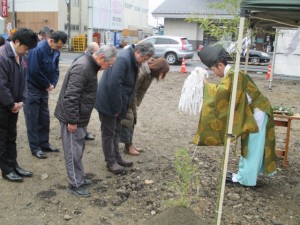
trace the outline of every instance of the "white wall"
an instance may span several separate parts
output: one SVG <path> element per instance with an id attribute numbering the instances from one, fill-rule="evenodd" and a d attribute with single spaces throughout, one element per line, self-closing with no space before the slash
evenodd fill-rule
<path id="1" fill-rule="evenodd" d="M 203 32 L 199 27 L 197 23 L 189 23 L 185 21 L 183 20 L 185 19 L 169 18 L 165 18 L 164 23 L 164 35 L 169 35 L 182 36 L 187 38 L 192 45 L 193 43 L 193 48 L 196 49 L 198 44 L 197 41 L 202 40 L 203 40 Z M 202 39 L 198 39 L 201 38 L 202 36 Z"/>
<path id="2" fill-rule="evenodd" d="M 79 5 L 75 6 L 71 3 L 71 24 L 79 25 L 79 30 L 77 31 L 71 31 L 71 37 L 77 36 L 77 35 L 86 33 L 88 32 L 84 30 L 85 25 L 87 28 L 88 24 L 88 1 L 84 0 L 79 0 Z M 58 22 L 58 30 L 61 30 L 67 32 L 67 30 L 64 30 L 66 24 L 68 23 L 67 18 L 67 6 L 64 0 L 63 1 L 59 1 Z"/>
<path id="3" fill-rule="evenodd" d="M 25 0 L 15 0 L 15 11 L 24 12 L 33 12 L 31 11 L 37 12 L 41 11 L 41 12 L 45 11 L 46 12 L 57 12 L 59 8 L 58 7 L 58 0 L 30 0 L 31 1 Z M 9 10 L 11 13 L 12 9 L 12 0 L 10 0 L 8 1 L 9 5 Z M 60 1 L 65 3 L 65 0 L 59 0 Z"/>
<path id="4" fill-rule="evenodd" d="M 65 1 L 59 1 L 58 19 L 58 30 L 63 31 L 65 31 L 67 34 L 67 30 L 64 29 L 64 25 L 68 23 L 67 18 L 67 6 Z"/>
<path id="5" fill-rule="evenodd" d="M 149 4 L 149 0 L 124 0 L 124 29 L 130 28 L 141 29 L 148 26 L 148 20 Z"/>
<path id="6" fill-rule="evenodd" d="M 295 34 L 297 30 L 295 29 L 288 29 L 290 30 L 284 29 L 277 29 L 277 38 L 276 45 L 275 49 L 276 49 L 275 59 L 273 63 L 274 67 L 274 75 L 280 75 L 295 76 L 300 77 L 300 43 L 298 43 L 298 44 L 295 51 L 290 55 L 285 57 L 284 53 L 286 53 L 290 43 Z"/>
<path id="7" fill-rule="evenodd" d="M 5 30 L 4 26 L 5 22 L 3 18 L 0 16 L 0 34 L 4 34 L 5 32 L 5 31 L 4 28 Z"/>

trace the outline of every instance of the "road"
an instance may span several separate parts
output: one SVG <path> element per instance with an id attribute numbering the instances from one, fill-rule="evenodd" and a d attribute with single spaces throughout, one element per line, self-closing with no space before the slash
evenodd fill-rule
<path id="1" fill-rule="evenodd" d="M 60 62 L 60 63 L 64 64 L 71 65 L 71 64 L 76 56 L 77 56 L 82 53 L 69 52 L 65 51 L 61 51 Z M 201 63 L 199 59 L 196 55 L 196 52 L 194 58 L 195 59 L 187 60 L 185 61 L 187 73 L 190 73 L 196 66 L 205 68 L 205 66 Z M 248 70 L 249 72 L 266 73 L 268 68 L 268 65 L 264 66 L 248 65 Z M 173 72 L 180 72 L 181 70 L 181 64 L 177 64 L 179 65 L 172 65 L 170 66 L 170 70 Z M 240 68 L 242 69 L 245 67 L 241 63 Z"/>

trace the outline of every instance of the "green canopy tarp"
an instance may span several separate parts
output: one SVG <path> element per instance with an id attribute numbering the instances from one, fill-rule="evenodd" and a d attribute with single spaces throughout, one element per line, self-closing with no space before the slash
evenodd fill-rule
<path id="1" fill-rule="evenodd" d="M 250 18 L 251 25 L 266 26 L 277 26 L 281 24 L 286 26 L 299 27 L 300 25 L 300 0 L 242 0 L 241 5 L 241 16 Z"/>

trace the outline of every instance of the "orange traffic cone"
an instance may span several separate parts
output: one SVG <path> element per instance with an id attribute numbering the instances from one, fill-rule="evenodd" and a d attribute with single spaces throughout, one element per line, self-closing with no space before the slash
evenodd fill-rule
<path id="1" fill-rule="evenodd" d="M 186 69 L 185 60 L 183 57 L 182 62 L 181 69 L 181 73 L 186 73 L 187 72 Z"/>
<path id="2" fill-rule="evenodd" d="M 267 74 L 266 75 L 266 79 L 270 79 L 272 67 L 272 62 L 270 61 L 268 68 Z"/>

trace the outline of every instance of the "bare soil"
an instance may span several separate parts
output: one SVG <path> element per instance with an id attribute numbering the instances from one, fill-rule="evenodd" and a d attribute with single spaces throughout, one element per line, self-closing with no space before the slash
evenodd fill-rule
<path id="1" fill-rule="evenodd" d="M 0 225 L 7 225 L 103 225 L 170 224 L 178 225 L 187 224 L 211 224 L 215 222 L 220 180 L 222 153 L 223 147 L 208 147 L 194 146 L 191 141 L 196 130 L 199 116 L 191 116 L 182 112 L 178 111 L 178 104 L 183 83 L 188 74 L 173 72 L 169 73 L 163 82 L 154 82 L 148 91 L 142 104 L 138 110 L 138 121 L 135 132 L 134 141 L 135 145 L 144 149 L 140 156 L 123 156 L 134 161 L 134 167 L 127 169 L 125 176 L 113 175 L 106 170 L 104 159 L 101 147 L 100 122 L 96 111 L 93 111 L 88 131 L 96 135 L 95 141 L 87 141 L 83 159 L 86 175 L 93 180 L 94 185 L 88 188 L 93 195 L 88 198 L 80 198 L 67 192 L 67 180 L 60 134 L 59 122 L 53 115 L 61 84 L 67 69 L 68 65 L 61 65 L 61 76 L 58 86 L 50 96 L 51 130 L 50 136 L 51 144 L 61 148 L 61 153 L 47 153 L 48 158 L 43 161 L 32 156 L 29 149 L 23 112 L 19 115 L 17 144 L 18 150 L 18 162 L 23 168 L 34 172 L 33 178 L 26 178 L 23 183 L 12 183 L 0 178 Z M 289 164 L 287 168 L 282 167 L 282 159 L 278 159 L 277 175 L 271 178 L 263 176 L 259 177 L 260 188 L 247 188 L 235 185 L 226 185 L 222 217 L 222 224 L 289 225 L 300 225 L 300 219 L 300 121 L 293 120 L 289 148 Z M 195 190 L 190 190 L 191 200 L 190 208 L 186 209 L 170 206 L 166 201 L 178 198 L 178 193 L 168 185 L 170 181 L 177 179 L 173 164 L 175 152 L 180 148 L 186 148 L 197 166 L 200 177 L 200 187 L 198 195 Z M 270 100 L 273 105 L 283 105 L 287 107 L 294 107 L 295 113 L 300 113 L 299 97 L 300 93 L 300 81 L 281 79 L 274 79 L 272 89 L 268 90 L 268 82 L 264 79 L 265 75 L 255 75 L 253 79 L 262 91 Z M 228 168 L 232 171 L 236 171 L 239 157 L 239 146 L 235 155 L 234 146 L 230 153 Z M 276 127 L 277 147 L 284 147 L 286 128 Z M 211 82 L 218 82 L 217 78 L 211 76 Z M 153 184 L 146 184 L 144 180 L 152 180 Z M 119 146 L 123 153 L 123 145 Z"/>

